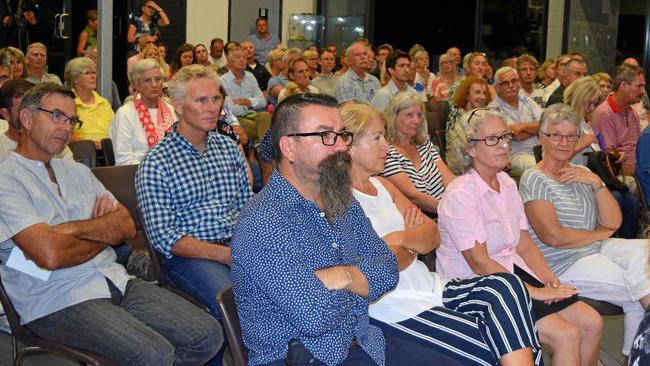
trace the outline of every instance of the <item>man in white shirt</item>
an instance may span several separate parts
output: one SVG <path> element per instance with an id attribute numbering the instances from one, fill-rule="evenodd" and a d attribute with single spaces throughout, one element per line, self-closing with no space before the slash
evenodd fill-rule
<path id="1" fill-rule="evenodd" d="M 226 66 L 228 62 L 226 55 L 224 53 L 224 43 L 223 39 L 219 38 L 215 38 L 211 40 L 210 47 L 210 52 L 209 59 L 210 63 L 217 65 L 220 68 Z"/>

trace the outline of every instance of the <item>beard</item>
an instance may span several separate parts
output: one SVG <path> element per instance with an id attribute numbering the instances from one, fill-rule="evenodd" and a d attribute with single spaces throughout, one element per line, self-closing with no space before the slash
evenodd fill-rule
<path id="1" fill-rule="evenodd" d="M 345 151 L 330 156 L 318 164 L 320 195 L 327 220 L 332 223 L 334 219 L 341 216 L 346 213 L 350 206 L 352 200 L 351 179 L 350 175 L 351 159 L 349 152 Z"/>

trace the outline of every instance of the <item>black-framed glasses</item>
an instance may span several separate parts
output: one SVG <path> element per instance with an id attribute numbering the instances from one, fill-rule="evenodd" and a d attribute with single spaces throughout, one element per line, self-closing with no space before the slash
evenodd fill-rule
<path id="1" fill-rule="evenodd" d="M 566 138 L 567 142 L 576 142 L 582 137 L 578 134 L 574 134 L 564 135 L 560 133 L 555 132 L 551 133 L 541 132 L 540 133 L 548 137 L 551 141 L 558 142 L 559 142 Z"/>
<path id="2" fill-rule="evenodd" d="M 485 145 L 489 147 L 497 145 L 502 140 L 507 143 L 508 143 L 512 142 L 513 138 L 513 134 L 509 132 L 507 132 L 499 136 L 490 135 L 482 139 L 472 139 L 469 141 L 482 141 L 486 144 Z"/>
<path id="3" fill-rule="evenodd" d="M 63 112 L 57 109 L 53 110 L 49 110 L 39 107 L 36 110 L 47 113 L 54 122 L 58 124 L 63 124 L 68 123 L 75 129 L 80 129 L 84 122 L 80 120 L 78 116 L 68 116 Z"/>
<path id="4" fill-rule="evenodd" d="M 327 131 L 316 132 L 296 133 L 288 134 L 285 136 L 292 137 L 301 137 L 316 136 L 320 136 L 322 141 L 323 145 L 328 146 L 332 146 L 336 143 L 338 138 L 340 137 L 346 146 L 350 146 L 353 141 L 353 133 L 348 131 L 344 131 L 338 132 L 329 130 Z"/>

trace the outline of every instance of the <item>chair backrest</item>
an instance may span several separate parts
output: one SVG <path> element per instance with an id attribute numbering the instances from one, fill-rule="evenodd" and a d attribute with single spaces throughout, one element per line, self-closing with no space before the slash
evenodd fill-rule
<path id="1" fill-rule="evenodd" d="M 104 160 L 107 166 L 114 166 L 115 164 L 115 159 L 113 146 L 112 141 L 110 138 L 106 138 L 101 140 L 102 152 L 103 152 Z"/>
<path id="2" fill-rule="evenodd" d="M 93 173 L 104 186 L 109 191 L 114 195 L 116 199 L 128 209 L 131 216 L 135 223 L 136 230 L 142 230 L 142 224 L 138 217 L 137 204 L 137 199 L 135 189 L 135 175 L 138 165 L 127 165 L 121 166 L 98 167 L 93 169 Z"/>
<path id="3" fill-rule="evenodd" d="M 80 141 L 73 141 L 68 144 L 68 146 L 72 152 L 75 160 L 76 161 L 89 165 L 90 168 L 94 168 L 96 165 L 96 157 L 97 153 L 94 141 L 86 140 Z"/>
<path id="4" fill-rule="evenodd" d="M 446 131 L 444 130 L 437 130 L 436 129 L 435 134 L 437 140 L 438 146 L 440 149 L 440 155 L 442 159 L 446 162 L 445 154 L 446 150 Z"/>
<path id="5" fill-rule="evenodd" d="M 435 137 L 435 135 L 436 131 L 440 129 L 441 125 L 446 122 L 441 121 L 439 112 L 434 111 L 427 111 L 426 113 L 425 111 L 425 116 L 427 124 L 427 127 L 428 133 L 431 138 Z M 442 129 L 444 129 L 444 126 L 442 126 Z"/>
<path id="6" fill-rule="evenodd" d="M 30 333 L 24 326 L 20 324 L 20 317 L 16 311 L 2 284 L 0 280 L 0 302 L 6 314 L 11 330 L 12 334 L 16 339 L 20 341 L 28 337 L 31 337 Z"/>
<path id="7" fill-rule="evenodd" d="M 536 145 L 532 148 L 536 163 L 540 162 L 541 161 L 543 157 L 542 150 L 542 146 L 540 145 Z"/>
<path id="8" fill-rule="evenodd" d="M 229 343 L 233 360 L 235 366 L 243 366 L 247 365 L 247 350 L 243 342 L 240 324 L 233 291 L 232 287 L 230 287 L 221 291 L 217 296 L 216 301 L 221 317 L 222 322 L 228 338 Z"/>
<path id="9" fill-rule="evenodd" d="M 143 227 L 142 231 L 151 263 L 151 267 L 154 273 L 154 276 L 160 285 L 167 288 L 172 288 L 173 286 L 169 281 L 164 273 L 163 268 L 163 259 L 162 254 L 155 249 L 150 241 L 145 229 Z M 136 205 L 137 216 L 139 222 L 143 223 L 142 217 L 140 209 Z"/>

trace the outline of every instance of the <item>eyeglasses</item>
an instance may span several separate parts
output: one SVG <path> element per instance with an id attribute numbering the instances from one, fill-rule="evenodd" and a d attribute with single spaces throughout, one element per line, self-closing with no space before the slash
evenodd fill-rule
<path id="1" fill-rule="evenodd" d="M 353 141 L 353 133 L 348 131 L 335 132 L 335 131 L 328 130 L 328 131 L 315 132 L 299 133 L 294 133 L 285 135 L 288 137 L 297 137 L 320 136 L 321 138 L 322 144 L 326 146 L 333 146 L 337 141 L 338 137 L 341 137 L 342 141 L 346 146 L 350 146 Z"/>
<path id="2" fill-rule="evenodd" d="M 470 141 L 482 141 L 486 144 L 485 145 L 489 147 L 497 145 L 502 139 L 505 143 L 509 143 L 512 142 L 513 138 L 513 134 L 509 132 L 507 132 L 499 136 L 488 136 L 482 139 L 470 139 Z"/>
<path id="3" fill-rule="evenodd" d="M 552 141 L 559 142 L 566 138 L 567 142 L 575 142 L 579 140 L 580 139 L 580 135 L 576 134 L 564 135 L 556 132 L 552 133 L 539 132 L 542 134 L 546 136 Z"/>
<path id="4" fill-rule="evenodd" d="M 86 70 L 79 73 L 82 75 L 96 75 L 97 73 L 96 71 L 92 70 Z"/>
<path id="5" fill-rule="evenodd" d="M 519 83 L 519 79 L 515 78 L 515 79 L 501 81 L 496 84 L 501 85 L 505 85 L 509 86 L 511 85 L 515 85 Z"/>
<path id="6" fill-rule="evenodd" d="M 84 122 L 80 120 L 78 116 L 68 116 L 63 112 L 59 110 L 48 110 L 40 107 L 36 110 L 49 114 L 50 118 L 57 124 L 63 124 L 68 123 L 76 129 L 80 129 Z"/>
<path id="7" fill-rule="evenodd" d="M 163 77 L 156 76 L 156 77 L 149 78 L 145 78 L 140 81 L 140 82 L 144 84 L 155 85 L 162 83 L 164 81 Z"/>

